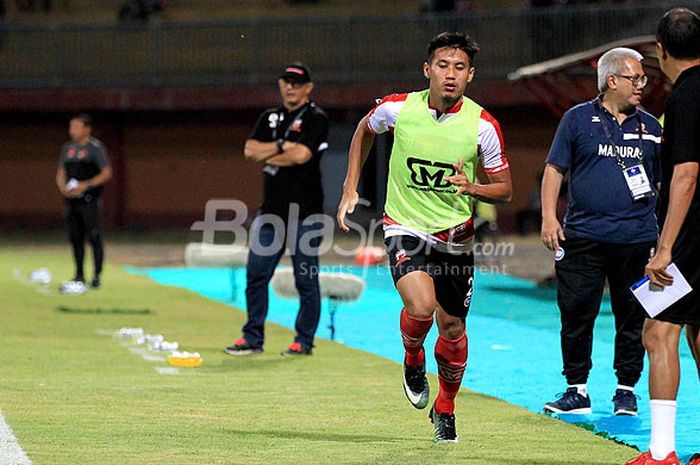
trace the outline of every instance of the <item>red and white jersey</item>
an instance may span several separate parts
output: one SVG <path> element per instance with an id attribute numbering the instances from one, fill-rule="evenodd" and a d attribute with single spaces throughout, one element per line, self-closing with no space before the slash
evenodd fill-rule
<path id="1" fill-rule="evenodd" d="M 504 148 L 503 138 L 500 126 L 496 119 L 485 110 L 482 110 L 479 121 L 478 136 L 478 151 L 481 163 L 487 174 L 497 173 L 509 168 Z M 405 103 L 408 94 L 391 94 L 380 100 L 375 107 L 368 115 L 367 121 L 368 129 L 375 135 L 389 131 L 393 133 L 394 127 L 399 114 Z M 448 120 L 456 114 L 462 107 L 462 100 L 446 112 L 438 115 L 438 109 L 429 107 L 429 111 L 438 122 L 443 122 Z"/>

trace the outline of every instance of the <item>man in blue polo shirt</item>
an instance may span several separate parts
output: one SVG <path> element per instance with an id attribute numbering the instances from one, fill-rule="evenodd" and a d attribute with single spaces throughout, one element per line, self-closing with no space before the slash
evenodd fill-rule
<path id="1" fill-rule="evenodd" d="M 547 158 L 542 187 L 542 238 L 544 245 L 555 252 L 555 268 L 558 281 L 558 301 L 561 317 L 561 343 L 564 371 L 569 386 L 559 399 L 545 404 L 544 412 L 555 413 L 586 414 L 591 412 L 586 383 L 592 365 L 591 358 L 593 327 L 600 305 L 607 277 L 616 328 L 614 365 L 619 384 L 613 398 L 615 415 L 637 415 L 637 403 L 633 390 L 642 373 L 644 352 L 641 336 L 645 313 L 628 288 L 644 274 L 644 268 L 654 248 L 658 233 L 655 212 L 661 136 L 661 127 L 654 117 L 638 108 L 647 79 L 641 64 L 642 55 L 632 49 L 616 48 L 605 53 L 599 60 L 597 69 L 599 97 L 571 108 L 561 120 Z M 563 229 L 556 217 L 556 205 L 562 180 L 569 173 L 568 207 Z"/>

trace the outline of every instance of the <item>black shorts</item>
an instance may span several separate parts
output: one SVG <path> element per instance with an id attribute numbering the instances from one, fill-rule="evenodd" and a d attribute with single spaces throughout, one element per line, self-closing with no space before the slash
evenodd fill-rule
<path id="1" fill-rule="evenodd" d="M 474 255 L 470 253 L 453 254 L 440 251 L 428 246 L 426 242 L 413 236 L 404 235 L 390 237 L 385 240 L 386 249 L 390 259 L 390 267 L 394 284 L 397 284 L 400 278 L 413 271 L 423 271 L 429 274 L 433 280 L 437 302 L 449 315 L 460 318 L 465 319 L 469 310 L 472 296 L 474 273 Z"/>
<path id="2" fill-rule="evenodd" d="M 688 324 L 700 327 L 700 205 L 692 203 L 672 250 L 672 260 L 686 279 L 693 290 L 654 318 L 654 319 L 682 325 Z"/>

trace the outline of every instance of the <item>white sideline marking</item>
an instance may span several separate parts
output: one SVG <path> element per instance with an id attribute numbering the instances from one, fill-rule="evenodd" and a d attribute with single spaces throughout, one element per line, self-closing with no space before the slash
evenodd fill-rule
<path id="1" fill-rule="evenodd" d="M 160 374 L 165 375 L 179 375 L 180 373 L 179 369 L 175 367 L 154 367 L 156 371 Z"/>
<path id="2" fill-rule="evenodd" d="M 5 465 L 32 465 L 32 463 L 24 451 L 19 444 L 10 427 L 5 421 L 0 411 L 0 464 Z"/>

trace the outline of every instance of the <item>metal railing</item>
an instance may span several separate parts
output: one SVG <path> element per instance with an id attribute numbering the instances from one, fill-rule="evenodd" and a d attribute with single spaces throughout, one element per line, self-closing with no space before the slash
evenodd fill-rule
<path id="1" fill-rule="evenodd" d="M 241 85 L 255 85 L 271 82 L 283 63 L 298 59 L 310 64 L 316 81 L 333 83 L 404 82 L 418 80 L 429 39 L 442 30 L 463 30 L 474 35 L 483 49 L 476 61 L 479 79 L 501 79 L 518 67 L 628 37 L 654 33 L 657 21 L 672 4 L 668 2 L 641 2 L 634 5 L 565 7 L 519 11 L 480 12 L 471 14 L 411 15 L 382 17 L 311 18 L 307 19 L 171 23 L 76 25 L 69 24 L 36 26 L 0 25 L 0 88 L 82 88 Z M 697 12 L 700 0 L 685 4 Z"/>

